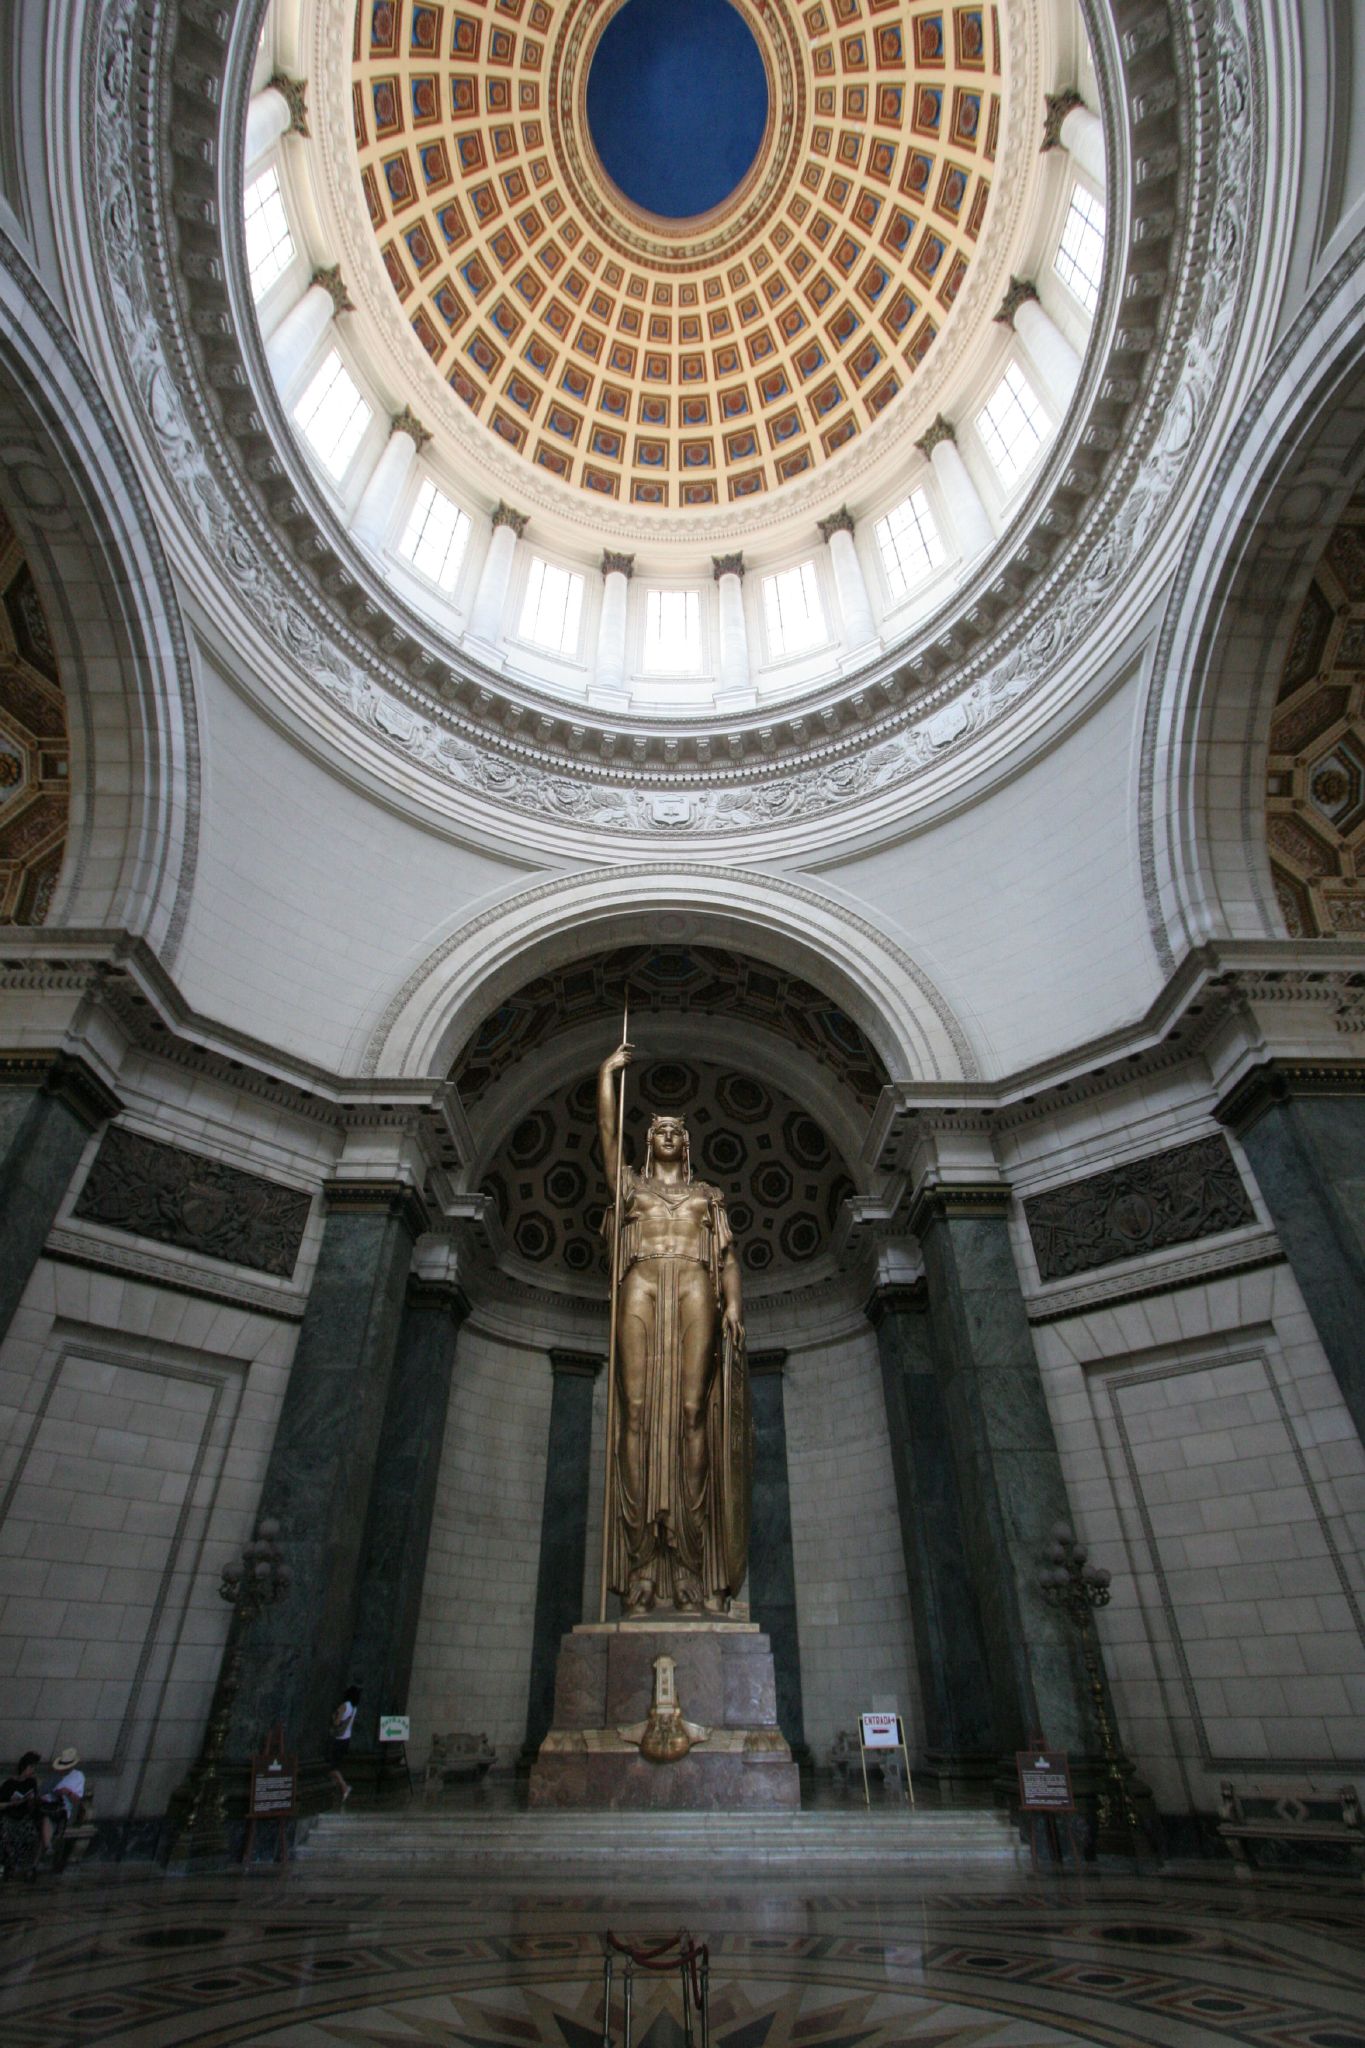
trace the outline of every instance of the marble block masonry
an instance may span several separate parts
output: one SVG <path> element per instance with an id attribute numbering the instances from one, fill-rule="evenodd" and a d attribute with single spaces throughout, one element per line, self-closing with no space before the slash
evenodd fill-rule
<path id="1" fill-rule="evenodd" d="M 562 1641 L 556 1676 L 554 1721 L 530 1774 L 529 1796 L 532 1807 L 724 1811 L 799 1809 L 799 1770 L 778 1724 L 773 1656 L 768 1638 L 753 1623 L 725 1621 L 632 1622 L 577 1625 Z M 675 1659 L 677 1697 L 684 1719 L 709 1731 L 681 1760 L 650 1763 L 621 1731 L 644 1722 L 653 1693 L 653 1660 L 663 1652 Z"/>

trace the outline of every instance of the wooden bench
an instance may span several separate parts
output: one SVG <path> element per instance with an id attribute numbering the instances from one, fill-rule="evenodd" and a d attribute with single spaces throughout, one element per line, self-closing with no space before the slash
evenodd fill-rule
<path id="1" fill-rule="evenodd" d="M 1340 1848 L 1357 1861 L 1365 1874 L 1365 1824 L 1355 1786 L 1346 1784 L 1331 1798 L 1316 1798 L 1293 1791 L 1241 1796 L 1230 1780 L 1220 1785 L 1221 1819 L 1217 1833 L 1227 1844 L 1239 1877 L 1251 1877 L 1258 1870 L 1258 1850 L 1266 1844 Z"/>
<path id="2" fill-rule="evenodd" d="M 97 1828 L 92 1820 L 84 1820 L 66 1827 L 54 1845 L 52 1856 L 52 1867 L 55 1874 L 63 1872 L 72 1861 L 79 1862 L 87 1853 L 90 1845 L 97 1837 Z"/>

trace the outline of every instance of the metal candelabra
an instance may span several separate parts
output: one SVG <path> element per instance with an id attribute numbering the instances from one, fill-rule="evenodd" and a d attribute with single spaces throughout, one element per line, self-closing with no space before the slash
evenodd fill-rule
<path id="1" fill-rule="evenodd" d="M 259 1522 L 255 1535 L 222 1569 L 217 1593 L 234 1608 L 201 1753 L 184 1790 L 184 1828 L 188 1833 L 205 1824 L 221 1829 L 226 1823 L 225 1793 L 221 1767 L 236 1698 L 240 1689 L 244 1638 L 249 1625 L 261 1611 L 283 1599 L 291 1587 L 293 1574 L 279 1546 L 280 1524 L 271 1517 Z"/>
<path id="2" fill-rule="evenodd" d="M 1053 1525 L 1050 1546 L 1037 1582 L 1045 1600 L 1065 1614 L 1079 1634 L 1083 1660 L 1104 1758 L 1106 1782 L 1097 1801 L 1097 1819 L 1101 1832 L 1124 1833 L 1135 1844 L 1140 1824 L 1127 1784 L 1131 1766 L 1127 1764 L 1114 1727 L 1091 1612 L 1110 1603 L 1112 1575 L 1106 1568 L 1093 1564 L 1069 1524 L 1059 1521 Z"/>

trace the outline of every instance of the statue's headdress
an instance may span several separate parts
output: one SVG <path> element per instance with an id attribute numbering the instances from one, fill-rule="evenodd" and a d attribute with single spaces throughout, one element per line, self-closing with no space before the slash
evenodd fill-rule
<path id="1" fill-rule="evenodd" d="M 685 1120 L 682 1116 L 666 1113 L 656 1113 L 651 1119 L 646 1136 L 645 1145 L 644 1178 L 652 1178 L 654 1174 L 654 1161 L 652 1141 L 656 1127 L 661 1123 L 671 1123 L 680 1127 L 683 1135 L 683 1165 L 684 1179 L 689 1182 L 693 1178 L 690 1157 L 690 1139 Z"/>

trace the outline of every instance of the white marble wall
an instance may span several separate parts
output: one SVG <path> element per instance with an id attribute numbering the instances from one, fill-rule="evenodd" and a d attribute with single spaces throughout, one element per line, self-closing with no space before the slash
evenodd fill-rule
<path id="1" fill-rule="evenodd" d="M 791 1350 L 783 1375 L 805 1733 L 817 1764 L 824 1765 L 837 1730 L 852 1727 L 858 1713 L 893 1701 L 905 1719 L 913 1748 L 920 1719 L 909 1602 L 880 1372 L 874 1336 L 869 1326 L 864 1333 Z"/>

